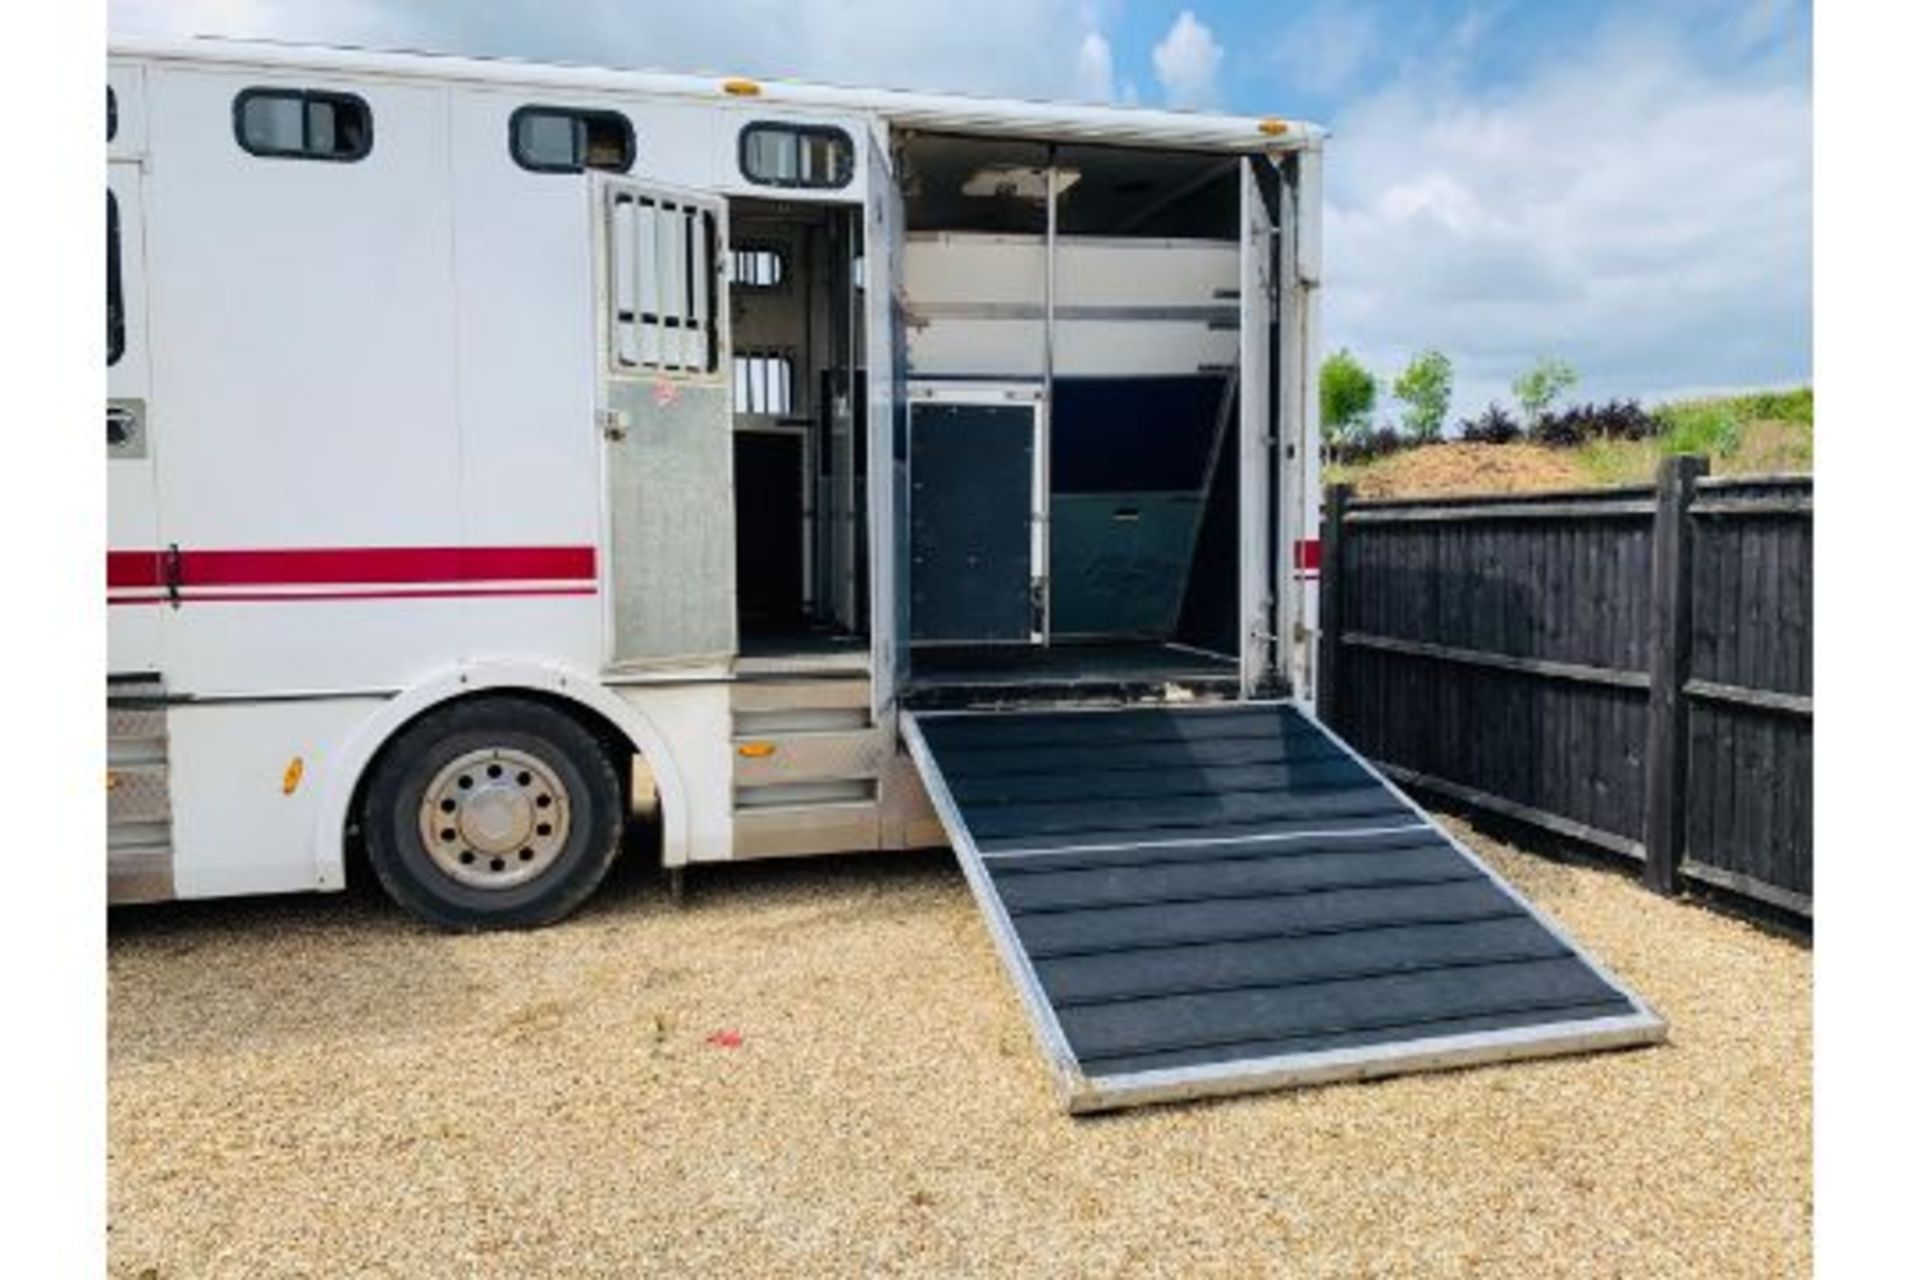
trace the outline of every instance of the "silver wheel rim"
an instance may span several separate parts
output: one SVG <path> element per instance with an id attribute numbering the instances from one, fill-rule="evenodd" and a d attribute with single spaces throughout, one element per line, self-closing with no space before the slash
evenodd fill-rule
<path id="1" fill-rule="evenodd" d="M 570 819 L 567 792 L 554 771 L 535 755 L 517 749 L 501 747 L 467 752 L 445 765 L 428 784 L 419 807 L 420 836 L 431 861 L 451 879 L 471 887 L 493 890 L 513 888 L 537 877 L 554 863 L 565 845 Z"/>

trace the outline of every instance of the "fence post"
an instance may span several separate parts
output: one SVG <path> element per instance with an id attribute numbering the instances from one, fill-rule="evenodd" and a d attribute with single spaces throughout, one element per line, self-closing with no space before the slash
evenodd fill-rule
<path id="1" fill-rule="evenodd" d="M 1340 639 L 1344 625 L 1340 605 L 1343 586 L 1341 576 L 1344 517 L 1352 492 L 1351 485 L 1335 484 L 1324 491 L 1320 551 L 1317 675 L 1315 690 L 1315 713 L 1325 724 L 1334 724 L 1341 666 Z"/>
<path id="2" fill-rule="evenodd" d="M 1692 537 L 1688 514 L 1697 478 L 1708 471 L 1707 459 L 1693 454 L 1663 459 L 1658 470 L 1652 543 L 1649 690 L 1645 760 L 1647 772 L 1644 842 L 1645 856 L 1644 883 L 1656 892 L 1671 895 L 1679 890 L 1685 849 L 1687 809 L 1687 721 L 1684 689 L 1690 667 L 1692 562 Z"/>

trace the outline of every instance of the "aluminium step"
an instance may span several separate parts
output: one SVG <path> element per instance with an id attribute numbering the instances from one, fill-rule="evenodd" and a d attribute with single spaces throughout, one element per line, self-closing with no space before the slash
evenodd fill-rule
<path id="1" fill-rule="evenodd" d="M 1658 1042 L 1666 1033 L 1661 1018 L 1335 735 L 1291 702 L 1239 702 L 1150 707 L 906 713 L 901 729 L 1059 1085 L 1066 1110 L 1078 1112 Z"/>
<path id="2" fill-rule="evenodd" d="M 107 723 L 107 900 L 114 905 L 165 900 L 174 897 L 170 781 L 164 685 L 153 677 L 112 679 L 108 686 Z"/>

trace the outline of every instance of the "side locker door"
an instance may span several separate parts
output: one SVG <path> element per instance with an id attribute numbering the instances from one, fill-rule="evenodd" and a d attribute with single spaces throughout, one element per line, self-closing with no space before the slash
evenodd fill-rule
<path id="1" fill-rule="evenodd" d="M 871 622 L 873 708 L 877 717 L 891 709 L 897 690 L 908 678 L 910 628 L 906 587 L 909 549 L 905 303 L 901 276 L 905 226 L 903 203 L 884 137 L 875 129 L 867 138 L 869 183 L 864 230 L 868 414 L 867 481 L 872 608 Z"/>
<path id="2" fill-rule="evenodd" d="M 143 83 L 139 68 L 110 67 L 106 211 L 107 297 L 106 445 L 108 500 L 109 673 L 113 675 L 161 675 L 166 557 L 157 545 L 158 522 L 148 337 L 143 194 L 144 136 Z"/>
<path id="3" fill-rule="evenodd" d="M 1239 623 L 1242 694 L 1249 697 L 1261 691 L 1273 674 L 1276 625 L 1273 569 L 1277 542 L 1275 495 L 1273 491 L 1277 437 L 1273 389 L 1275 252 L 1274 225 L 1255 165 L 1266 161 L 1248 156 L 1241 163 L 1242 206 L 1239 338 L 1240 488 Z"/>
<path id="4" fill-rule="evenodd" d="M 591 188 L 597 235 L 601 431 L 605 453 L 608 563 L 601 571 L 609 604 L 610 666 L 723 662 L 737 650 L 731 410 L 731 359 L 726 306 L 727 222 L 723 198 L 597 175 Z"/>

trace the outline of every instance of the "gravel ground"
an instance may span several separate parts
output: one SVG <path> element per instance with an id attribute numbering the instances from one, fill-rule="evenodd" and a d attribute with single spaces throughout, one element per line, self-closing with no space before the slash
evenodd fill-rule
<path id="1" fill-rule="evenodd" d="M 634 866 L 575 921 L 541 933 L 449 938 L 414 927 L 372 894 L 125 910 L 110 919 L 109 1260 L 118 1276 L 798 1273 L 1797 1276 L 1811 1267 L 1811 952 L 1705 909 L 1650 897 L 1623 875 L 1520 855 L 1457 825 L 1492 862 L 1669 1017 L 1673 1041 L 1659 1048 L 1068 1120 L 1062 1114 L 957 868 L 945 853 L 705 870 L 680 911 Z"/>

